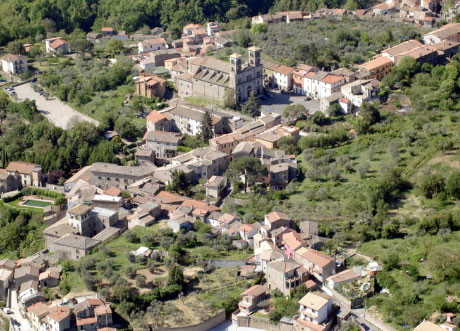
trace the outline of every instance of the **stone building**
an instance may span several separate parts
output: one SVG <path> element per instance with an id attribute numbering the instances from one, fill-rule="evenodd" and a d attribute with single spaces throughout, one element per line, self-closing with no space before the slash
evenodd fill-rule
<path id="1" fill-rule="evenodd" d="M 141 179 L 151 176 L 156 166 L 147 164 L 142 166 L 119 166 L 115 164 L 107 163 L 98 163 L 93 163 L 90 173 L 90 184 L 105 189 L 114 186 L 122 190 L 126 190 L 130 185 Z"/>
<path id="2" fill-rule="evenodd" d="M 38 187 L 42 186 L 42 169 L 39 165 L 21 161 L 14 161 L 9 163 L 8 167 L 6 168 L 6 172 L 11 175 L 19 175 L 21 179 L 21 184 L 24 186 L 34 186 Z"/>
<path id="3" fill-rule="evenodd" d="M 19 55 L 11 54 L 7 54 L 1 58 L 1 67 L 3 71 L 8 73 L 15 74 L 20 74 L 28 70 L 27 60 L 25 56 Z"/>
<path id="4" fill-rule="evenodd" d="M 144 139 L 146 144 L 146 148 L 154 152 L 156 158 L 164 159 L 174 157 L 177 155 L 178 149 L 182 138 L 180 133 L 163 131 L 149 131 L 144 135 Z"/>
<path id="5" fill-rule="evenodd" d="M 20 189 L 22 187 L 21 182 L 20 176 L 15 174 L 10 174 L 4 169 L 0 169 L 0 194 Z"/>
<path id="6" fill-rule="evenodd" d="M 263 84 L 262 65 L 260 61 L 260 49 L 256 47 L 250 47 L 248 51 L 249 60 L 247 64 L 243 65 L 242 60 L 242 56 L 238 54 L 231 54 L 229 63 L 210 57 L 196 58 L 189 62 L 188 72 L 176 77 L 176 86 L 180 97 L 192 96 L 206 98 L 223 101 L 228 94 L 232 95 L 238 103 L 246 101 L 252 91 L 256 95 L 263 93 Z"/>
<path id="7" fill-rule="evenodd" d="M 142 73 L 144 74 L 140 74 L 139 79 L 135 82 L 136 88 L 136 95 L 143 96 L 149 98 L 158 97 L 163 98 L 166 92 L 166 80 L 156 75 Z"/>

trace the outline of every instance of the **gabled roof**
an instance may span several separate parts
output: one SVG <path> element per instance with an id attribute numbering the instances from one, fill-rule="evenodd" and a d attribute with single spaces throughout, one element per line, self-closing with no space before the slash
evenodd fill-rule
<path id="1" fill-rule="evenodd" d="M 0 59 L 4 60 L 14 62 L 21 59 L 21 60 L 26 58 L 25 57 L 21 55 L 17 54 L 19 55 L 11 54 L 7 54 Z"/>
<path id="2" fill-rule="evenodd" d="M 385 56 L 381 56 L 373 60 L 367 62 L 361 65 L 361 67 L 363 67 L 370 71 L 371 70 L 378 68 L 385 65 L 392 64 L 393 64 L 392 60 L 389 58 Z"/>
<path id="3" fill-rule="evenodd" d="M 325 254 L 313 249 L 309 248 L 308 248 L 299 252 L 302 257 L 315 264 L 321 267 L 325 267 L 326 266 L 330 263 L 334 263 L 335 259 L 326 255 Z"/>
<path id="4" fill-rule="evenodd" d="M 277 73 L 283 74 L 284 75 L 288 75 L 290 74 L 295 70 L 291 67 L 289 67 L 285 65 L 279 65 L 274 71 Z"/>
<path id="5" fill-rule="evenodd" d="M 158 111 L 154 110 L 152 110 L 146 118 L 147 120 L 153 123 L 156 123 L 163 120 L 170 120 L 171 118 L 170 114 L 168 113 L 159 113 Z"/>
<path id="6" fill-rule="evenodd" d="M 148 140 L 153 141 L 160 143 L 170 143 L 178 145 L 182 138 L 180 133 L 163 131 L 148 131 L 144 136 L 144 140 Z"/>
<path id="7" fill-rule="evenodd" d="M 163 203 L 177 203 L 185 201 L 187 198 L 167 191 L 161 191 L 155 196 Z"/>
<path id="8" fill-rule="evenodd" d="M 86 205 L 82 204 L 78 204 L 78 205 L 68 210 L 68 213 L 80 215 L 82 215 L 86 213 L 91 210 L 91 206 Z"/>
<path id="9" fill-rule="evenodd" d="M 49 319 L 53 320 L 57 322 L 61 322 L 63 320 L 70 317 L 71 313 L 71 312 L 69 308 L 65 306 L 61 306 L 59 307 L 58 307 L 54 310 L 48 315 L 48 319 Z"/>
<path id="10" fill-rule="evenodd" d="M 412 40 L 409 40 L 389 48 L 385 49 L 382 53 L 388 53 L 389 55 L 394 57 L 419 47 L 423 46 L 423 44 L 415 39 L 410 39 Z"/>
<path id="11" fill-rule="evenodd" d="M 101 241 L 86 237 L 78 235 L 71 234 L 67 234 L 55 241 L 55 244 L 69 247 L 77 249 L 83 249 L 85 250 L 90 249 L 94 247 L 100 243 Z"/>
<path id="12" fill-rule="evenodd" d="M 106 190 L 105 191 L 104 193 L 107 195 L 109 195 L 115 197 L 119 197 L 121 195 L 122 191 L 120 189 L 113 186 L 112 186 Z"/>
<path id="13" fill-rule="evenodd" d="M 50 47 L 55 49 L 63 45 L 68 44 L 65 40 L 61 39 L 57 39 L 53 41 L 49 44 Z"/>
<path id="14" fill-rule="evenodd" d="M 255 285 L 245 291 L 240 295 L 245 296 L 249 296 L 256 297 L 267 292 L 268 290 L 265 286 L 259 285 Z"/>
<path id="15" fill-rule="evenodd" d="M 292 250 L 295 250 L 302 246 L 306 245 L 306 244 L 302 239 L 300 234 L 294 231 L 290 232 L 289 232 L 282 235 L 282 239 L 285 245 L 289 246 Z"/>
<path id="16" fill-rule="evenodd" d="M 299 304 L 300 304 L 309 308 L 313 310 L 317 311 L 324 307 L 324 306 L 328 304 L 329 300 L 324 294 L 320 294 L 319 292 L 308 292 L 300 301 L 299 299 Z"/>
<path id="17" fill-rule="evenodd" d="M 142 41 L 141 43 L 143 46 L 147 46 L 159 44 L 165 44 L 166 42 L 164 38 L 153 38 L 155 39 L 150 39 Z"/>
<path id="18" fill-rule="evenodd" d="M 41 170 L 41 166 L 37 164 L 30 163 L 21 161 L 13 161 L 9 163 L 7 168 L 5 169 L 8 171 L 12 172 L 16 172 L 16 171 L 21 174 L 30 174 L 34 171 L 36 171 Z"/>
<path id="19" fill-rule="evenodd" d="M 432 322 L 428 321 L 424 321 L 418 325 L 414 330 L 415 331 L 443 331 L 445 330 L 438 325 L 437 325 Z"/>
<path id="20" fill-rule="evenodd" d="M 333 84 L 338 82 L 344 80 L 344 78 L 340 76 L 331 74 L 329 74 L 320 81 L 327 84 Z"/>
<path id="21" fill-rule="evenodd" d="M 265 216 L 268 221 L 268 222 L 272 223 L 279 220 L 290 220 L 290 217 L 289 217 L 285 214 L 284 213 L 275 211 L 276 212 L 272 212 L 266 215 Z"/>

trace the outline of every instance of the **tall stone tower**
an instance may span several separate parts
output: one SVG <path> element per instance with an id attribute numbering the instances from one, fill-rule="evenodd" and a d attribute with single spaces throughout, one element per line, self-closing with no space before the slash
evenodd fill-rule
<path id="1" fill-rule="evenodd" d="M 260 64 L 261 50 L 260 48 L 253 46 L 249 48 L 248 49 L 248 55 L 249 65 L 253 66 L 257 66 Z"/>

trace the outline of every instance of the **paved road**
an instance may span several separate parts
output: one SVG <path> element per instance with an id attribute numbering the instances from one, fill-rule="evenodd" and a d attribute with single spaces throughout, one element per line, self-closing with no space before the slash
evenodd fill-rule
<path id="1" fill-rule="evenodd" d="M 260 102 L 263 110 L 270 110 L 279 114 L 282 114 L 283 109 L 288 105 L 293 104 L 302 104 L 306 107 L 310 114 L 320 110 L 320 104 L 319 100 L 313 100 L 305 101 L 303 96 L 291 94 L 283 94 L 279 92 L 275 91 L 270 91 L 274 98 L 268 98 L 268 100 Z"/>
<path id="2" fill-rule="evenodd" d="M 26 331 L 31 330 L 33 330 L 32 326 L 29 321 L 22 316 L 19 310 L 18 300 L 17 295 L 17 291 L 16 289 L 12 289 L 10 290 L 11 298 L 11 305 L 10 309 L 14 312 L 14 319 L 19 322 L 20 326 L 20 330 Z"/>
<path id="3" fill-rule="evenodd" d="M 50 120 L 55 125 L 66 130 L 70 129 L 76 122 L 83 121 L 88 121 L 98 126 L 99 122 L 75 110 L 62 102 L 57 97 L 52 97 L 48 100 L 33 90 L 30 83 L 24 84 L 13 88 L 17 95 L 18 101 L 22 101 L 26 99 L 35 100 L 37 106 L 40 112 Z"/>

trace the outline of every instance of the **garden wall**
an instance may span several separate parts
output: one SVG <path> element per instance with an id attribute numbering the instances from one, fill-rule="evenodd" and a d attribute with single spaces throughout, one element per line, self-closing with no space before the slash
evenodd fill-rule
<path id="1" fill-rule="evenodd" d="M 231 268 L 238 267 L 242 266 L 246 264 L 246 260 L 211 260 L 209 263 L 209 265 L 215 268 Z"/>
<path id="2" fill-rule="evenodd" d="M 199 331 L 208 330 L 215 327 L 220 324 L 224 322 L 226 319 L 226 315 L 225 310 L 220 310 L 216 315 L 212 317 L 207 320 L 195 325 L 179 327 L 154 329 L 154 331 Z"/>

